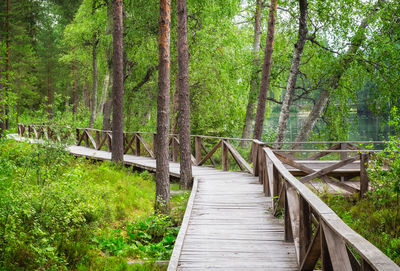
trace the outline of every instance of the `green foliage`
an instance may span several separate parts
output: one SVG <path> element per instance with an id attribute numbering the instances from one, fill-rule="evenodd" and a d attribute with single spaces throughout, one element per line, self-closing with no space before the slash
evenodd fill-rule
<path id="1" fill-rule="evenodd" d="M 73 269 L 77 267 L 88 270 L 99 262 L 101 250 L 110 251 L 110 255 L 121 255 L 115 252 L 126 249 L 118 236 L 126 222 L 131 221 L 127 227 L 129 234 L 130 245 L 135 245 L 135 250 L 129 255 L 134 255 L 138 258 L 166 258 L 172 248 L 178 228 L 171 223 L 179 221 L 168 217 L 145 217 L 153 212 L 154 196 L 154 184 L 152 175 L 146 173 L 132 173 L 130 169 L 118 167 L 106 162 L 94 164 L 82 159 L 73 158 L 64 151 L 62 146 L 18 143 L 13 141 L 0 140 L 0 269 L 12 270 L 21 269 L 37 269 L 56 270 Z M 122 261 L 115 259 L 115 269 Z M 137 217 L 145 218 L 136 222 Z M 111 265 L 114 260 L 107 262 Z"/>
<path id="2" fill-rule="evenodd" d="M 155 215 L 133 222 L 128 222 L 123 232 L 121 229 L 110 229 L 97 236 L 94 240 L 107 255 L 116 256 L 122 256 L 134 258 L 158 260 L 168 260 L 171 255 L 176 236 L 180 228 L 174 226 L 170 217 L 163 215 Z"/>

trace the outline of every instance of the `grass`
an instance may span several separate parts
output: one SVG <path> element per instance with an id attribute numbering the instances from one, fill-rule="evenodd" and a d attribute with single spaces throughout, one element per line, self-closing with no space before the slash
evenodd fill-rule
<path id="1" fill-rule="evenodd" d="M 171 216 L 154 216 L 153 208 L 155 193 L 155 185 L 153 175 L 145 171 L 141 173 L 135 172 L 130 168 L 120 167 L 108 162 L 93 163 L 82 158 L 74 158 L 63 150 L 62 146 L 56 146 L 20 143 L 2 139 L 0 143 L 0 270 L 165 270 L 165 266 L 150 263 L 159 260 L 168 260 L 184 213 L 189 192 L 171 196 Z M 128 264 L 128 260 L 145 260 L 151 262 L 144 264 Z M 171 189 L 176 189 L 177 185 L 173 184 Z"/>
<path id="2" fill-rule="evenodd" d="M 400 218 L 396 216 L 394 211 L 396 202 L 394 201 L 383 205 L 378 203 L 373 193 L 369 193 L 367 197 L 360 200 L 355 196 L 350 198 L 339 195 L 324 194 L 322 198 L 338 215 L 344 222 L 378 248 L 389 257 L 397 264 L 400 265 L 400 237 L 397 232 L 399 227 L 398 222 Z"/>

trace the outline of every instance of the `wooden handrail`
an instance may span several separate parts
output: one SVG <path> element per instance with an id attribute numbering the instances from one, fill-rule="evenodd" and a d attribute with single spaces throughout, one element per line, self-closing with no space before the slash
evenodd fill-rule
<path id="1" fill-rule="evenodd" d="M 321 258 L 323 266 L 334 266 L 334 270 L 399 270 L 399 267 L 377 248 L 353 230 L 339 218 L 335 212 L 331 209 L 314 193 L 305 185 L 292 175 L 275 155 L 273 151 L 269 148 L 263 148 L 263 152 L 265 156 L 266 163 L 262 166 L 264 171 L 262 183 L 267 183 L 268 193 L 275 197 L 275 209 L 281 207 L 285 207 L 285 231 L 288 241 L 292 240 L 295 244 L 300 270 L 313 270 L 318 259 Z M 314 232 L 314 238 L 312 235 L 311 216 L 315 215 L 318 222 L 318 226 Z M 352 247 L 361 256 L 361 261 L 359 264 L 348 248 L 348 246 Z M 278 193 L 279 186 L 281 191 Z"/>

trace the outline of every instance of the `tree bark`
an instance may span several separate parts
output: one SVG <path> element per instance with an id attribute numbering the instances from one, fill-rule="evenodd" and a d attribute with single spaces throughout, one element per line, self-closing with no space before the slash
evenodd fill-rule
<path id="1" fill-rule="evenodd" d="M 7 30 L 6 39 L 6 53 L 5 82 L 6 80 L 5 87 L 5 91 L 4 89 L 5 94 L 4 113 L 5 129 L 9 129 L 9 110 L 8 97 L 10 82 L 9 83 L 10 78 L 9 73 L 10 75 L 10 0 L 7 0 L 6 15 L 6 32 Z"/>
<path id="2" fill-rule="evenodd" d="M 99 118 L 102 112 L 103 112 L 104 106 L 108 96 L 108 89 L 110 78 L 110 74 L 108 73 L 106 73 L 103 83 L 103 89 L 99 105 L 97 111 L 97 115 Z"/>
<path id="3" fill-rule="evenodd" d="M 285 139 L 286 130 L 288 121 L 290 114 L 290 108 L 292 104 L 294 94 L 299 70 L 300 62 L 304 48 L 307 37 L 307 22 L 308 4 L 307 0 L 299 0 L 300 14 L 299 20 L 299 24 L 298 39 L 295 45 L 291 67 L 285 94 L 280 114 L 277 131 L 275 142 L 275 148 L 282 148 L 282 143 Z"/>
<path id="4" fill-rule="evenodd" d="M 92 91 L 91 96 L 90 111 L 90 115 L 89 128 L 93 128 L 95 119 L 96 118 L 97 100 L 98 80 L 97 75 L 98 77 L 97 60 L 97 52 L 98 40 L 96 36 L 96 34 L 95 33 L 93 39 L 92 52 Z"/>
<path id="5" fill-rule="evenodd" d="M 261 20 L 262 0 L 257 0 L 256 3 L 255 19 L 254 26 L 254 39 L 253 50 L 254 58 L 253 69 L 250 82 L 250 87 L 247 106 L 246 110 L 245 121 L 242 134 L 242 138 L 250 138 L 251 134 L 251 130 L 254 119 L 254 111 L 256 103 L 257 95 L 259 88 L 259 72 L 258 72 L 260 64 L 259 55 L 261 39 Z M 247 148 L 249 143 L 246 141 L 240 141 L 240 147 Z"/>
<path id="6" fill-rule="evenodd" d="M 379 10 L 379 6 L 381 2 L 385 2 L 385 0 L 380 0 L 377 5 L 374 11 L 365 18 L 363 20 L 351 40 L 351 45 L 348 50 L 341 58 L 338 64 L 334 69 L 332 74 L 328 80 L 328 84 L 325 89 L 321 91 L 320 95 L 309 115 L 303 124 L 295 140 L 298 143 L 292 145 L 292 149 L 299 149 L 303 144 L 300 142 L 305 142 L 320 116 L 328 102 L 330 97 L 330 93 L 338 87 L 341 78 L 346 70 L 347 70 L 354 59 L 354 56 L 366 38 L 365 34 L 365 30 L 368 25 L 374 18 L 373 14 L 374 14 Z"/>
<path id="7" fill-rule="evenodd" d="M 123 161 L 124 150 L 123 145 L 123 96 L 124 92 L 123 49 L 123 35 L 122 31 L 123 23 L 123 0 L 114 0 L 113 3 L 113 109 L 112 132 L 112 161 L 122 163 Z"/>
<path id="8" fill-rule="evenodd" d="M 72 64 L 73 78 L 73 111 L 73 122 L 75 122 L 77 110 L 78 97 L 77 94 L 77 69 L 76 60 L 73 60 Z M 74 51 L 74 47 L 72 50 Z"/>
<path id="9" fill-rule="evenodd" d="M 3 74 L 3 70 L 1 65 L 0 66 L 0 137 L 1 139 L 4 130 L 5 130 L 4 109 L 4 104 L 5 98 L 3 81 L 2 78 Z M 0 63 L 1 63 L 2 57 L 2 55 L 0 55 Z"/>
<path id="10" fill-rule="evenodd" d="M 178 106 L 179 94 L 179 75 L 176 76 L 175 85 L 175 91 L 172 100 L 172 113 L 171 122 L 172 120 L 171 127 L 171 133 L 173 134 L 177 134 L 179 129 L 178 126 L 178 110 L 179 104 Z"/>
<path id="11" fill-rule="evenodd" d="M 181 189 L 189 189 L 192 185 L 192 167 L 191 156 L 190 133 L 190 102 L 189 79 L 189 57 L 187 35 L 187 15 L 186 0 L 178 0 L 177 4 L 178 18 L 178 59 L 179 79 L 178 83 L 179 87 L 178 98 L 178 106 L 179 110 L 178 114 L 179 130 L 180 154 L 180 185 Z"/>
<path id="12" fill-rule="evenodd" d="M 50 122 L 53 118 L 53 91 L 51 85 L 51 73 L 50 60 L 50 56 L 49 59 L 47 61 L 47 94 L 48 118 Z M 50 53 L 50 45 L 48 45 L 48 50 Z"/>
<path id="13" fill-rule="evenodd" d="M 159 73 L 158 77 L 158 96 L 157 101 L 158 105 L 157 116 L 156 156 L 156 197 L 155 208 L 156 212 L 165 213 L 169 212 L 170 193 L 169 182 L 169 160 L 168 162 L 169 142 L 169 113 L 170 91 L 170 23 L 171 17 L 170 10 L 171 0 L 160 0 L 159 34 L 159 64 L 158 69 Z"/>
<path id="14" fill-rule="evenodd" d="M 269 14 L 268 29 L 266 43 L 265 54 L 262 75 L 260 89 L 260 94 L 259 94 L 257 110 L 255 124 L 253 135 L 253 139 L 261 140 L 262 135 L 265 116 L 265 110 L 270 78 L 270 72 L 272 64 L 272 59 L 273 49 L 275 30 L 276 14 L 277 6 L 277 0 L 271 0 Z"/>

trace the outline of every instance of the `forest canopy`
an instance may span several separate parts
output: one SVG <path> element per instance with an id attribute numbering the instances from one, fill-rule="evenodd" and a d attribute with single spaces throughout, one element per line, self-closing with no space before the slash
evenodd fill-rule
<path id="1" fill-rule="evenodd" d="M 10 0 L 1 2 L 1 100 L 1 118 L 14 128 L 17 122 L 53 123 L 83 127 L 110 128 L 112 78 L 112 1 L 102 0 L 77 0 L 71 1 L 49 0 L 34 1 L 30 0 L 14 1 Z M 399 96 L 400 3 L 396 1 L 335 0 L 331 1 L 309 0 L 307 8 L 305 43 L 298 69 L 290 112 L 307 116 L 318 103 L 321 96 L 325 95 L 324 105 L 318 112 L 316 125 L 309 136 L 328 140 L 349 139 L 350 119 L 357 119 L 361 114 L 381 119 L 379 130 L 387 126 L 391 108 L 400 106 Z M 190 88 L 191 133 L 241 137 L 249 101 L 253 100 L 253 112 L 250 120 L 255 121 L 255 100 L 258 96 L 269 14 L 269 1 L 232 0 L 228 1 L 215 0 L 201 1 L 187 2 Z M 158 57 L 158 1 L 124 1 L 123 51 L 124 77 L 124 130 L 154 131 L 156 126 Z M 297 0 L 278 1 L 275 37 L 266 107 L 263 140 L 274 139 L 278 120 L 269 118 L 273 112 L 280 112 L 286 90 L 296 43 L 298 41 L 300 8 Z M 171 104 L 170 126 L 172 132 L 176 131 L 178 66 L 177 59 L 177 2 L 172 0 L 171 23 Z M 254 51 L 254 26 L 258 1 L 260 4 L 260 50 Z M 252 77 L 256 85 L 257 93 L 252 92 Z M 368 139 L 379 139 L 384 137 L 381 133 Z M 261 60 L 254 66 L 254 54 Z"/>

